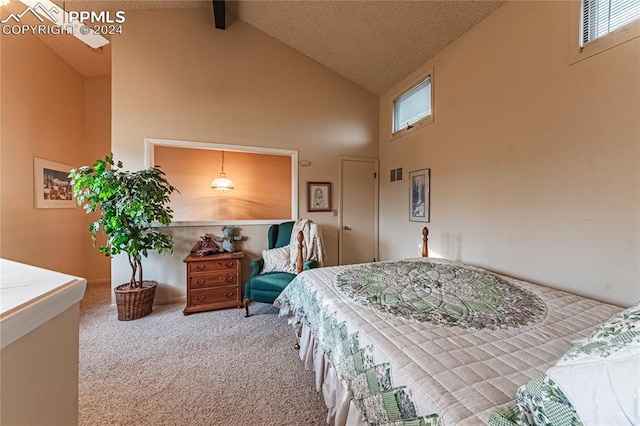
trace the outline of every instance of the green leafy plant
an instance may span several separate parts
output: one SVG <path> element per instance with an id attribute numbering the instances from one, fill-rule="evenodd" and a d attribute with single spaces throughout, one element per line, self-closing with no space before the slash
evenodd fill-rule
<path id="1" fill-rule="evenodd" d="M 78 204 L 82 206 L 87 214 L 96 211 L 101 213 L 99 220 L 91 224 L 89 230 L 95 246 L 96 234 L 102 229 L 107 237 L 106 245 L 98 247 L 100 252 L 110 257 L 123 252 L 127 253 L 132 272 L 129 289 L 141 288 L 143 282 L 142 257 L 146 257 L 151 249 L 161 254 L 171 253 L 173 246 L 172 236 L 161 231 L 155 224 L 167 226 L 171 223 L 173 212 L 168 206 L 170 194 L 177 189 L 169 184 L 164 174 L 158 166 L 134 172 L 122 170 L 122 162 L 115 163 L 111 154 L 103 160 L 97 160 L 92 168 L 87 166 L 71 170 L 69 176 L 72 180 L 73 192 Z"/>

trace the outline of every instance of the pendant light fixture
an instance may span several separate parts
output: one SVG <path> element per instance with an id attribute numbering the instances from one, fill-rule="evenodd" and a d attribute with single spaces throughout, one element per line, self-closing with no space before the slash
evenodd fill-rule
<path id="1" fill-rule="evenodd" d="M 211 187 L 216 190 L 223 192 L 230 191 L 234 189 L 234 185 L 233 181 L 227 178 L 224 172 L 224 151 L 221 151 L 222 157 L 222 162 L 221 171 L 220 175 L 211 182 Z"/>

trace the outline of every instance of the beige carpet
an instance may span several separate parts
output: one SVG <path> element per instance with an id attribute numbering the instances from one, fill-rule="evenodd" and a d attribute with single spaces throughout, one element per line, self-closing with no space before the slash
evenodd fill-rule
<path id="1" fill-rule="evenodd" d="M 252 304 L 252 317 L 244 318 L 242 309 L 228 309 L 183 316 L 183 304 L 158 305 L 148 317 L 128 322 L 118 322 L 115 307 L 110 307 L 110 287 L 103 285 L 89 286 L 81 305 L 80 340 L 80 374 L 79 397 L 80 425 L 325 425 L 326 409 L 321 396 L 315 391 L 314 374 L 305 370 L 295 351 L 293 329 L 272 305 Z"/>

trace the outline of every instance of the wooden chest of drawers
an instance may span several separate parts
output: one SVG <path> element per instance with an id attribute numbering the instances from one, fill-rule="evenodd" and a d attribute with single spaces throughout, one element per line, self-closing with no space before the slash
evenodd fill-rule
<path id="1" fill-rule="evenodd" d="M 242 307 L 242 293 L 241 266 L 240 259 L 244 256 L 242 252 L 233 252 L 231 253 L 223 253 L 207 256 L 187 256 L 184 260 L 186 267 L 187 304 L 183 312 L 186 315 L 192 313 L 231 307 Z"/>

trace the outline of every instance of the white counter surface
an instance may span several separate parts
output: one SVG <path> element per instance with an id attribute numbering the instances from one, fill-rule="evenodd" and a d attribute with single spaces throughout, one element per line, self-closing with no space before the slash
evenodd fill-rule
<path id="1" fill-rule="evenodd" d="M 0 259 L 0 349 L 12 343 L 18 339 L 66 310 L 81 300 L 86 288 L 86 280 L 81 278 L 11 261 L 4 259 Z"/>

